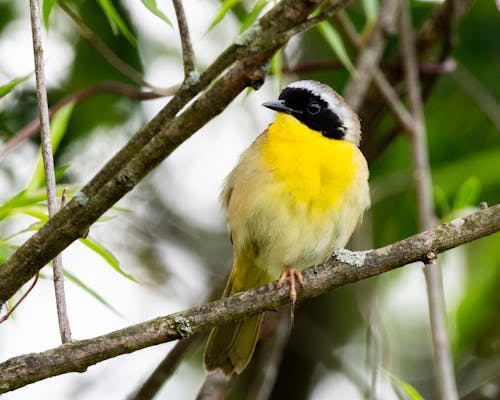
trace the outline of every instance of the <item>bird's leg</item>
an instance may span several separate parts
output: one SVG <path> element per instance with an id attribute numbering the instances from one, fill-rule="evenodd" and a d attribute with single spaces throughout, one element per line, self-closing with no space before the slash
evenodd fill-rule
<path id="1" fill-rule="evenodd" d="M 287 265 L 285 270 L 278 279 L 277 286 L 278 289 L 282 287 L 287 277 L 289 277 L 290 285 L 291 314 L 292 320 L 292 326 L 293 322 L 294 310 L 297 297 L 297 293 L 295 281 L 297 280 L 302 288 L 304 287 L 303 277 L 302 276 L 301 271 L 289 265 Z"/>

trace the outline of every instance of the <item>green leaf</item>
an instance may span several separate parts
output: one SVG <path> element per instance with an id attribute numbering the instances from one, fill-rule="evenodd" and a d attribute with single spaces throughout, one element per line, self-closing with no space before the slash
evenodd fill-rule
<path id="1" fill-rule="evenodd" d="M 56 2 L 56 0 L 43 0 L 42 7 L 42 16 L 44 25 L 46 30 L 48 30 L 49 26 L 49 20 L 51 12 Z"/>
<path id="2" fill-rule="evenodd" d="M 59 110 L 54 116 L 51 123 L 51 131 L 52 151 L 55 153 L 63 137 L 66 132 L 67 126 L 75 104 L 74 102 L 70 102 Z M 42 157 L 40 149 L 35 170 L 29 183 L 26 189 L 26 193 L 31 193 L 42 186 L 45 180 L 45 175 Z"/>
<path id="3" fill-rule="evenodd" d="M 30 207 L 46 210 L 46 193 L 44 188 L 40 188 L 31 192 L 24 190 L 20 192 L 0 205 L 0 221 L 10 215 L 25 213 L 25 210 Z M 69 198 L 71 192 L 75 191 L 77 187 L 74 185 L 60 185 L 56 187 L 56 194 L 60 199 L 65 186 L 67 189 Z"/>
<path id="4" fill-rule="evenodd" d="M 459 188 L 455 196 L 453 204 L 453 210 L 459 210 L 469 206 L 478 204 L 481 190 L 481 183 L 477 177 L 473 176 L 468 178 Z"/>
<path id="5" fill-rule="evenodd" d="M 123 315 L 112 306 L 100 295 L 96 291 L 92 289 L 78 278 L 74 275 L 65 269 L 63 272 L 65 277 L 83 290 L 89 294 L 95 299 L 117 315 L 121 316 Z"/>
<path id="6" fill-rule="evenodd" d="M 410 400 L 425 400 L 412 385 L 398 378 L 394 375 L 388 371 L 384 370 L 383 372 L 390 378 L 392 384 L 398 389 L 402 392 L 407 395 Z"/>
<path id="7" fill-rule="evenodd" d="M 11 247 L 10 249 L 10 246 L 5 245 L 1 243 L 0 244 L 0 264 L 1 264 L 8 258 L 9 258 L 13 251 Z"/>
<path id="8" fill-rule="evenodd" d="M 213 21 L 210 25 L 208 30 L 210 30 L 216 26 L 224 17 L 230 9 L 234 7 L 236 4 L 240 2 L 240 0 L 224 0 L 222 3 L 221 7 Z"/>
<path id="9" fill-rule="evenodd" d="M 243 19 L 239 33 L 241 34 L 243 32 L 255 21 L 260 14 L 261 12 L 268 2 L 268 0 L 257 0 L 249 14 Z"/>
<path id="10" fill-rule="evenodd" d="M 447 194 L 440 186 L 434 186 L 433 191 L 434 201 L 437 212 L 439 218 L 444 219 L 449 215 L 451 210 Z"/>
<path id="11" fill-rule="evenodd" d="M 474 171 L 474 175 L 479 179 L 483 188 L 491 187 L 495 188 L 500 186 L 500 174 L 491 172 L 498 170 L 498 160 L 500 160 L 500 146 L 497 146 L 463 157 L 438 168 L 433 170 L 433 181 L 443 188 L 448 193 L 456 191 L 462 184 L 464 177 L 470 176 L 472 171 Z"/>
<path id="12" fill-rule="evenodd" d="M 343 42 L 340 36 L 331 24 L 326 21 L 316 24 L 320 32 L 338 58 L 351 75 L 354 75 L 356 72 L 354 65 L 351 61 Z"/>
<path id="13" fill-rule="evenodd" d="M 27 206 L 33 206 L 42 201 L 46 200 L 46 193 L 40 190 L 35 193 L 27 194 L 24 190 L 19 193 L 8 200 L 0 206 L 0 221 L 10 215 L 21 213 L 20 209 Z"/>
<path id="14" fill-rule="evenodd" d="M 376 19 L 378 12 L 379 8 L 379 4 L 377 0 L 361 0 L 362 5 L 367 21 L 367 23 L 371 25 Z"/>
<path id="15" fill-rule="evenodd" d="M 45 205 L 39 204 L 41 205 L 37 205 L 21 207 L 15 209 L 15 213 L 18 214 L 23 214 L 31 216 L 39 220 L 40 221 L 44 222 L 48 220 L 48 213 L 47 206 Z"/>
<path id="16" fill-rule="evenodd" d="M 275 84 L 279 91 L 281 90 L 282 76 L 282 62 L 283 48 L 280 48 L 274 55 L 271 60 L 271 69 L 273 76 L 275 80 Z"/>
<path id="17" fill-rule="evenodd" d="M 145 7 L 155 15 L 164 21 L 169 25 L 172 27 L 172 23 L 171 22 L 168 18 L 158 7 L 156 0 L 141 0 Z"/>
<path id="18" fill-rule="evenodd" d="M 7 95 L 8 94 L 19 84 L 23 82 L 31 76 L 31 74 L 22 77 L 16 78 L 12 80 L 6 84 L 0 86 L 0 99 Z"/>
<path id="19" fill-rule="evenodd" d="M 98 0 L 98 3 L 105 14 L 115 35 L 121 33 L 131 44 L 135 46 L 136 40 L 134 36 L 131 32 L 113 4 L 110 0 Z"/>
<path id="20" fill-rule="evenodd" d="M 89 238 L 81 238 L 80 241 L 82 243 L 97 254 L 101 256 L 112 268 L 123 276 L 132 281 L 138 283 L 138 282 L 132 275 L 128 274 L 121 269 L 119 263 L 118 259 L 108 250 L 103 246 L 95 241 Z"/>

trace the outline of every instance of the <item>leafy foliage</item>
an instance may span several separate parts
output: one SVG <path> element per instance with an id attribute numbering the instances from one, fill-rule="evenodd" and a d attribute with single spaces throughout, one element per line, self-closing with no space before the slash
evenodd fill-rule
<path id="1" fill-rule="evenodd" d="M 218 127 L 185 143 L 163 167 L 141 184 L 126 206 L 134 211 L 129 221 L 119 221 L 120 230 L 107 217 L 100 220 L 107 239 L 98 241 L 91 236 L 80 241 L 116 273 L 116 282 L 146 281 L 145 292 L 154 292 L 172 304 L 192 304 L 202 298 L 196 284 L 206 289 L 230 262 L 229 244 L 221 220 L 208 225 L 205 219 L 211 212 L 201 208 L 208 199 L 194 196 L 186 187 L 212 182 L 220 157 L 230 151 L 220 144 L 235 139 L 235 132 L 254 137 L 269 121 L 255 112 L 249 95 L 241 104 L 235 101 L 226 117 L 232 128 L 228 136 L 221 136 Z M 420 274 L 412 274 L 418 267 L 408 269 L 342 289 L 300 307 L 283 357 L 272 398 L 308 398 L 319 383 L 340 375 L 361 391 L 370 372 L 365 370 L 364 355 L 348 357 L 355 366 L 350 368 L 338 359 L 352 348 L 368 351 L 365 339 L 367 329 L 378 333 L 372 351 L 381 353 L 381 368 L 401 367 L 388 378 L 403 399 L 433 398 L 432 356 L 428 345 L 426 309 Z M 496 40 L 500 35 L 498 12 L 493 1 L 473 2 L 452 41 L 455 49 L 445 57 L 455 60 L 456 69 L 449 71 L 439 62 L 439 42 L 429 52 L 421 55 L 421 76 L 426 94 L 425 113 L 437 216 L 444 221 L 477 209 L 481 200 L 493 205 L 500 201 L 500 138 L 498 134 L 500 49 Z M 498 359 L 500 284 L 499 235 L 460 248 L 456 259 L 454 253 L 440 258 L 443 266 L 454 355 L 460 389 L 480 387 L 486 379 L 499 376 Z M 360 113 L 363 130 L 362 149 L 370 161 L 372 204 L 360 236 L 364 249 L 387 244 L 417 232 L 408 143 L 378 94 L 372 87 Z M 151 116 L 149 104 L 115 93 L 100 93 L 81 101 L 77 99 L 56 113 L 52 121 L 53 144 L 56 151 L 58 197 L 67 186 L 70 199 L 80 186 Z M 129 2 L 97 1 L 70 1 L 71 8 L 92 33 L 120 59 L 142 76 L 167 78 L 168 85 L 175 85 L 182 69 L 177 32 L 168 32 L 157 37 L 137 22 L 170 24 L 171 4 L 149 0 L 136 2 L 148 12 L 132 16 Z M 29 179 L 18 170 L 32 167 L 37 161 L 37 139 L 31 139 L 9 153 L 0 165 L 0 264 L 18 247 L 21 239 L 41 227 L 47 218 L 41 161 Z M 277 87 L 293 79 L 317 79 L 329 84 L 341 93 L 355 69 L 357 55 L 338 26 L 326 20 L 277 53 L 271 63 L 271 79 Z M 80 34 L 72 23 L 60 30 L 64 13 L 53 13 L 58 6 L 55 0 L 43 1 L 43 20 L 51 38 L 54 34 L 72 50 L 71 61 L 61 74 L 65 75 L 48 89 L 50 104 L 106 81 L 133 84 L 138 93 L 143 89 L 128 74 L 119 71 Z M 246 30 L 275 2 L 265 1 L 216 0 L 202 27 L 194 30 L 193 41 L 203 41 L 202 49 L 209 49 L 206 60 L 214 59 L 234 38 L 216 36 L 231 15 L 239 23 L 233 37 Z M 7 75 L 1 67 L 0 124 L 2 139 L 15 134 L 34 119 L 35 105 L 32 76 L 25 71 Z M 364 40 L 372 30 L 381 5 L 378 0 L 353 1 L 346 14 Z M 112 285 L 104 291 L 72 269 L 65 276 L 107 310 L 115 311 Z M 388 40 L 381 68 L 400 93 L 404 93 L 399 63 L 398 34 Z M 7 28 L 22 18 L 12 2 L 0 2 L 0 41 L 8 40 Z M 441 5 L 434 2 L 411 2 L 417 30 L 426 24 Z M 262 369 L 257 363 L 244 374 L 227 396 L 242 399 Z M 120 252 L 125 250 L 140 272 L 140 280 L 124 271 Z M 199 375 L 201 366 L 199 350 L 186 369 Z M 211 161 L 196 169 L 197 158 L 209 153 Z M 26 157 L 21 166 L 16 157 Z M 244 118 L 235 112 L 241 107 Z M 194 2 L 184 1 L 186 9 Z"/>

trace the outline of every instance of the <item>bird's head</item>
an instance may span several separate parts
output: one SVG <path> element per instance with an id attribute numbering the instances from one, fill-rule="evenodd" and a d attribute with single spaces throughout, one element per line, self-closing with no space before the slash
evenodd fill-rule
<path id="1" fill-rule="evenodd" d="M 313 80 L 301 80 L 288 85 L 281 93 L 278 100 L 270 101 L 263 104 L 266 107 L 279 112 L 290 114 L 311 129 L 321 132 L 323 136 L 332 139 L 349 141 L 359 146 L 361 138 L 360 122 L 358 116 L 346 103 L 340 95 L 327 85 Z"/>

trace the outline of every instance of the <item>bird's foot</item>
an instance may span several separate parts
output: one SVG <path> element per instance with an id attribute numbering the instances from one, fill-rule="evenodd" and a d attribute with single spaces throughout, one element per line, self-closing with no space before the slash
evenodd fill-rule
<path id="1" fill-rule="evenodd" d="M 291 308 L 292 322 L 293 320 L 294 310 L 297 297 L 296 280 L 303 289 L 304 285 L 303 278 L 300 270 L 294 268 L 288 265 L 287 265 L 285 270 L 278 279 L 277 286 L 278 289 L 282 287 L 288 276 L 290 283 L 290 292 Z"/>

